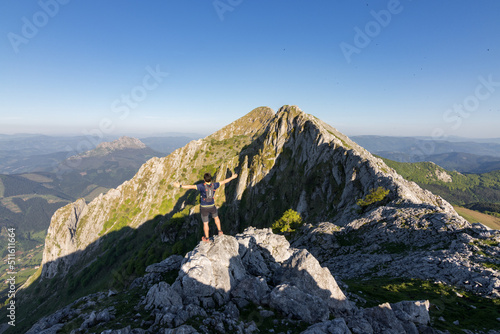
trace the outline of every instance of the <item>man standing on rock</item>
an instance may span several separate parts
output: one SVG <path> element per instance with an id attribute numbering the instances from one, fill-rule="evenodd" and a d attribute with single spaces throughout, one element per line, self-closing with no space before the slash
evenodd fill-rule
<path id="1" fill-rule="evenodd" d="M 187 189 L 192 189 L 200 191 L 200 211 L 202 220 L 204 227 L 204 235 L 201 239 L 205 242 L 209 242 L 209 215 L 211 214 L 214 219 L 216 225 L 218 229 L 218 234 L 222 235 L 223 233 L 221 229 L 220 220 L 218 216 L 218 211 L 215 205 L 214 195 L 216 190 L 222 185 L 229 182 L 234 179 L 237 178 L 238 174 L 234 174 L 230 177 L 220 182 L 216 182 L 212 183 L 212 177 L 210 173 L 204 173 L 204 183 L 193 185 L 182 185 L 178 182 L 174 182 L 173 185 L 180 188 Z"/>

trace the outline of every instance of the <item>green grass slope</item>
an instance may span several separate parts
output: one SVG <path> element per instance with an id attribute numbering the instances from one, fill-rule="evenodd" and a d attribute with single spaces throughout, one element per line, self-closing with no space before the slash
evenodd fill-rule
<path id="1" fill-rule="evenodd" d="M 423 188 L 428 190 L 442 197 L 453 205 L 463 207 L 499 218 L 500 216 L 500 170 L 490 172 L 481 174 L 463 174 L 453 171 L 448 171 L 441 167 L 431 162 L 405 163 L 398 162 L 387 159 L 383 159 L 388 166 L 394 169 L 405 178 L 416 183 Z M 492 228 L 498 228 L 494 223 Z M 473 220 L 478 221 L 477 217 Z"/>

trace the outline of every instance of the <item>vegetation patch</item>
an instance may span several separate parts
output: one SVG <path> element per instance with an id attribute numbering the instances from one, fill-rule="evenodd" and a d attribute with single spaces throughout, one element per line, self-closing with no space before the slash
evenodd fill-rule
<path id="1" fill-rule="evenodd" d="M 359 206 L 363 208 L 375 203 L 380 202 L 389 194 L 389 190 L 379 186 L 379 187 L 375 189 L 371 189 L 369 193 L 362 199 L 360 199 L 356 202 Z"/>
<path id="2" fill-rule="evenodd" d="M 277 233 L 281 232 L 282 233 L 290 233 L 294 232 L 304 224 L 301 217 L 299 213 L 298 213 L 292 209 L 288 209 L 281 218 L 274 222 L 272 225 L 273 232 Z"/>
<path id="3" fill-rule="evenodd" d="M 493 269 L 497 271 L 500 271 L 500 264 L 489 262 L 484 262 L 483 264 L 485 267 Z"/>

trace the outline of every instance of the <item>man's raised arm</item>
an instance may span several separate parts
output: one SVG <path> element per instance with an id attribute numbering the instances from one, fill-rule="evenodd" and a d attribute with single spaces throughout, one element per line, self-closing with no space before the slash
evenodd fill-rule
<path id="1" fill-rule="evenodd" d="M 220 186 L 221 185 L 225 184 L 238 177 L 238 174 L 233 174 L 231 177 L 219 182 Z"/>
<path id="2" fill-rule="evenodd" d="M 195 185 L 182 185 L 178 182 L 174 182 L 172 183 L 174 187 L 179 188 L 188 189 L 192 189 L 196 190 L 197 188 L 197 186 Z"/>

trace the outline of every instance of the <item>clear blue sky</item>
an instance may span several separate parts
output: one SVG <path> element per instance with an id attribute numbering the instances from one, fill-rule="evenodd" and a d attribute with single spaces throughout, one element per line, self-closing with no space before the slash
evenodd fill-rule
<path id="1" fill-rule="evenodd" d="M 132 133 L 191 132 L 209 134 L 259 106 L 268 106 L 276 110 L 285 103 L 296 105 L 349 135 L 369 134 L 388 135 L 454 135 L 470 137 L 500 137 L 500 1 L 430 0 L 373 1 L 333 0 L 302 1 L 292 0 L 170 0 L 132 1 L 62 0 L 14 1 L 0 0 L 0 133 L 19 133 L 74 134 L 101 131 L 111 135 Z"/>

